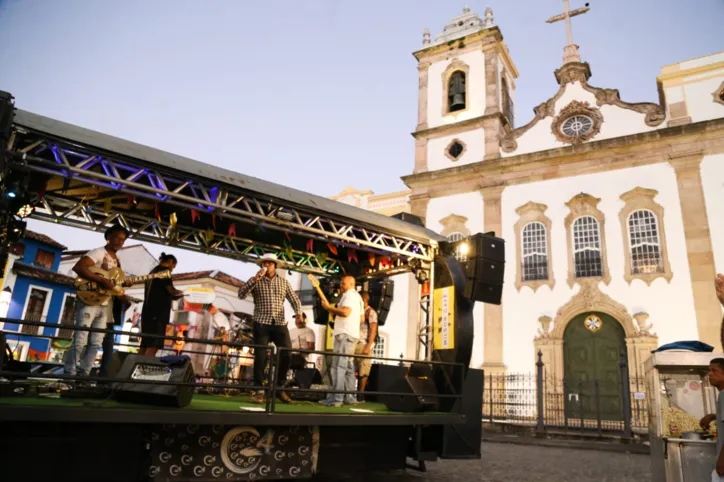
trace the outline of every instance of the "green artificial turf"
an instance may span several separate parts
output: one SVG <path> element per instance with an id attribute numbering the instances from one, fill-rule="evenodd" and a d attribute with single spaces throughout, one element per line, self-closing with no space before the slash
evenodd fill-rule
<path id="1" fill-rule="evenodd" d="M 52 407 L 85 407 L 91 409 L 138 409 L 155 410 L 169 408 L 149 405 L 135 404 L 112 400 L 86 399 L 88 400 L 51 397 L 47 396 L 0 397 L 0 405 Z M 304 401 L 295 401 L 295 404 L 285 404 L 278 401 L 275 405 L 275 413 L 345 414 L 364 415 L 399 415 L 399 412 L 392 412 L 386 409 L 385 404 L 369 402 L 353 406 L 349 405 L 344 405 L 340 407 L 326 407 L 316 402 Z M 195 394 L 190 405 L 181 410 L 227 412 L 248 412 L 243 408 L 263 408 L 266 406 L 252 403 L 249 397 L 244 395 L 236 396 L 210 395 Z M 369 410 L 373 413 L 355 411 L 354 409 Z M 428 414 L 440 414 L 435 412 L 424 412 Z"/>

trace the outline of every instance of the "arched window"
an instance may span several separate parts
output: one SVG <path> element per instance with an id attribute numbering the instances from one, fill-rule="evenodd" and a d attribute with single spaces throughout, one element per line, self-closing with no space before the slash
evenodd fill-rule
<path id="1" fill-rule="evenodd" d="M 463 242 L 455 248 L 455 257 L 459 260 L 457 261 L 463 262 L 467 261 L 467 247 L 463 247 Z M 458 232 L 454 232 L 448 235 L 448 239 L 452 242 L 458 242 L 463 240 L 467 237 L 462 233 Z"/>
<path id="2" fill-rule="evenodd" d="M 467 100 L 466 97 L 466 75 L 463 71 L 457 70 L 452 73 L 448 82 L 448 111 L 453 112 L 465 109 Z"/>
<path id="3" fill-rule="evenodd" d="M 450 234 L 449 233 L 448 238 L 451 242 L 455 242 L 463 240 L 466 236 L 462 233 L 458 232 L 454 232 Z"/>
<path id="4" fill-rule="evenodd" d="M 651 211 L 647 209 L 641 209 L 632 212 L 629 216 L 628 221 L 628 230 L 630 246 L 631 266 L 631 274 L 663 273 L 664 269 L 659 236 L 658 224 L 656 215 Z"/>
<path id="5" fill-rule="evenodd" d="M 544 224 L 540 222 L 530 222 L 522 229 L 522 281 L 536 281 L 548 279 L 548 265 L 546 228 Z"/>
<path id="6" fill-rule="evenodd" d="M 599 224 L 596 218 L 592 216 L 583 216 L 576 219 L 573 224 L 573 239 L 575 274 L 575 278 L 598 277 L 603 276 L 602 250 Z"/>

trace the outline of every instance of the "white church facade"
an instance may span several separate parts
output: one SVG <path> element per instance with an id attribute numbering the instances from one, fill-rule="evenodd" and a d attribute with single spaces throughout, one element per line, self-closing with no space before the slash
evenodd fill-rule
<path id="1" fill-rule="evenodd" d="M 712 288 L 717 266 L 724 267 L 724 217 L 718 214 L 724 203 L 724 52 L 665 66 L 657 80 L 659 103 L 632 103 L 622 99 L 614 86 L 599 87 L 591 79 L 591 70 L 571 41 L 564 49 L 564 63 L 555 73 L 560 88 L 536 107 L 532 117 L 520 111 L 514 120 L 515 81 L 519 74 L 489 8 L 483 19 L 467 9 L 451 21 L 434 40 L 426 30 L 422 48 L 415 53 L 419 70 L 418 111 L 413 172 L 402 179 L 410 190 L 392 195 L 398 205 L 385 204 L 385 213 L 406 210 L 424 219 L 427 227 L 455 240 L 480 232 L 494 232 L 506 241 L 505 282 L 501 306 L 478 303 L 475 309 L 475 346 L 472 364 L 492 373 L 533 371 L 539 349 L 552 376 L 563 377 L 569 363 L 591 361 L 591 376 L 599 376 L 594 360 L 618 344 L 626 347 L 631 373 L 639 373 L 651 348 L 677 340 L 700 340 L 720 350 L 721 307 Z M 391 338 L 400 337 L 409 347 L 419 315 L 400 286 L 395 288 L 395 305 L 406 311 L 408 323 L 385 327 Z M 349 188 L 335 198 L 375 210 L 375 197 L 385 201 L 385 196 Z"/>

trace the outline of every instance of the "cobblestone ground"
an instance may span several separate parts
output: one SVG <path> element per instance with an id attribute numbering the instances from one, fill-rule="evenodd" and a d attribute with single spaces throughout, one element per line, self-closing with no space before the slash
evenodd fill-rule
<path id="1" fill-rule="evenodd" d="M 444 482 L 462 481 L 501 482 L 651 482 L 649 455 L 642 455 L 507 444 L 488 443 L 483 444 L 483 460 L 446 460 L 428 464 L 428 470 L 425 474 L 411 470 L 404 473 L 384 474 L 374 474 L 341 478 L 335 477 L 337 481 L 352 482 L 367 480 L 378 482 Z"/>

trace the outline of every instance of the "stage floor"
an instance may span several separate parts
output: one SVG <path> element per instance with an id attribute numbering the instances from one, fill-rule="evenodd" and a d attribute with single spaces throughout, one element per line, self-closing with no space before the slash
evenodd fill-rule
<path id="1" fill-rule="evenodd" d="M 357 405 L 344 405 L 340 407 L 325 407 L 316 402 L 296 400 L 294 404 L 275 403 L 274 413 L 266 413 L 264 405 L 251 403 L 248 396 L 241 395 L 233 396 L 196 394 L 189 406 L 182 409 L 120 402 L 109 399 L 92 399 L 60 398 L 58 394 L 34 396 L 0 397 L 0 421 L 43 421 L 86 422 L 226 424 L 275 425 L 289 424 L 316 425 L 435 425 L 464 423 L 465 417 L 460 414 L 433 412 L 407 413 L 388 411 L 384 404 L 368 402 Z"/>

